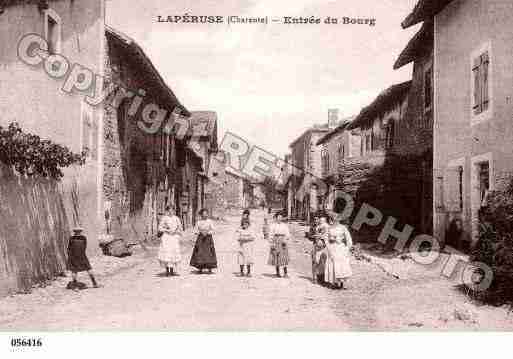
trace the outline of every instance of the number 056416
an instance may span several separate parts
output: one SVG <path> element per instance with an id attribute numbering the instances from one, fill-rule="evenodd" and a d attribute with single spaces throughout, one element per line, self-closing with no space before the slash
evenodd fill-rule
<path id="1" fill-rule="evenodd" d="M 42 339 L 40 338 L 12 338 L 11 341 L 11 346 L 14 347 L 41 347 L 42 345 Z"/>

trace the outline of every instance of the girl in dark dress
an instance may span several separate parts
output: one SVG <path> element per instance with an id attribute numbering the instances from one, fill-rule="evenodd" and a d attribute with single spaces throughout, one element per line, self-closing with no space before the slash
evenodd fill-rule
<path id="1" fill-rule="evenodd" d="M 206 268 L 211 275 L 212 269 L 217 268 L 217 262 L 216 253 L 212 236 L 214 229 L 213 222 L 208 217 L 208 212 L 205 208 L 200 211 L 201 221 L 200 219 L 197 223 L 195 231 L 198 235 L 193 251 L 190 262 L 190 266 L 197 268 L 200 274 L 204 271 L 202 270 Z"/>
<path id="2" fill-rule="evenodd" d="M 97 288 L 99 287 L 96 281 L 89 261 L 86 255 L 87 239 L 82 233 L 84 229 L 80 228 L 73 228 L 73 234 L 69 240 L 67 253 L 68 255 L 68 268 L 72 274 L 72 281 L 68 285 L 68 289 L 79 289 L 81 286 L 77 279 L 78 272 L 87 271 L 91 280 L 93 287 Z"/>

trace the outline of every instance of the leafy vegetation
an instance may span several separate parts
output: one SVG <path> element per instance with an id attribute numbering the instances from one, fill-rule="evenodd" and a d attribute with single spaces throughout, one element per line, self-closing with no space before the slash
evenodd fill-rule
<path id="1" fill-rule="evenodd" d="M 492 302 L 511 302 L 513 299 L 513 180 L 512 178 L 504 189 L 490 193 L 487 202 L 487 207 L 483 208 L 480 213 L 480 221 L 479 240 L 472 252 L 472 259 L 476 261 L 482 262 L 490 266 L 494 275 L 493 281 L 491 287 L 482 295 L 485 300 Z"/>
<path id="2" fill-rule="evenodd" d="M 12 166 L 18 173 L 29 176 L 38 175 L 59 180 L 63 175 L 61 168 L 70 166 L 76 164 L 83 165 L 85 162 L 86 153 L 76 154 L 70 151 L 67 147 L 56 144 L 48 140 L 42 140 L 39 136 L 31 134 L 24 133 L 18 123 L 12 123 L 6 128 L 0 126 L 0 161 L 8 166 Z"/>

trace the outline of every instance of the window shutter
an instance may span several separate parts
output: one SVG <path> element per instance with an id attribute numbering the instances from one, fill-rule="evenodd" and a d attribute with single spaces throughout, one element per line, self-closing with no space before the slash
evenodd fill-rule
<path id="1" fill-rule="evenodd" d="M 459 178 L 460 180 L 459 171 L 459 167 L 452 168 L 448 168 L 446 171 L 444 181 L 444 195 L 445 207 L 447 211 L 456 212 L 460 211 L 460 195 Z"/>
<path id="2" fill-rule="evenodd" d="M 482 62 L 482 71 L 481 69 L 482 77 L 482 111 L 484 111 L 488 109 L 489 103 L 489 80 L 488 82 L 489 76 L 489 56 L 488 52 L 486 52 L 481 56 Z"/>
<path id="3" fill-rule="evenodd" d="M 472 69 L 473 73 L 474 89 L 474 107 L 473 105 L 474 114 L 478 114 L 482 112 L 481 86 L 480 75 L 481 61 L 481 57 L 479 57 L 474 60 L 473 68 Z"/>

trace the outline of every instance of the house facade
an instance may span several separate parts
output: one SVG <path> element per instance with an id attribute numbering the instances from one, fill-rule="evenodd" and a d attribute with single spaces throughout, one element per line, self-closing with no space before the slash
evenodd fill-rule
<path id="1" fill-rule="evenodd" d="M 185 122 L 190 114 L 179 102 L 138 44 L 124 34 L 105 26 L 104 0 L 87 0 L 35 1 L 13 0 L 1 3 L 0 12 L 0 79 L 0 126 L 5 127 L 16 121 L 24 131 L 69 148 L 73 153 L 86 153 L 85 165 L 64 168 L 62 180 L 53 182 L 43 178 L 21 178 L 7 168 L 0 172 L 0 191 L 20 193 L 22 197 L 5 200 L 1 210 L 17 214 L 11 218 L 31 218 L 23 223 L 10 221 L 0 224 L 0 246 L 3 256 L 8 259 L 0 269 L 0 292 L 27 289 L 34 283 L 62 273 L 65 269 L 65 250 L 72 226 L 82 226 L 88 238 L 88 255 L 100 254 L 99 239 L 106 234 L 119 238 L 138 241 L 153 233 L 156 223 L 156 214 L 176 198 L 178 152 L 191 152 L 188 139 L 178 140 L 175 131 L 162 131 L 163 127 L 178 120 Z M 144 119 L 162 120 L 156 131 L 145 131 Z M 201 168 L 202 160 L 196 155 L 184 160 L 182 166 L 189 165 Z M 127 101 L 129 91 L 134 91 L 143 99 L 138 107 Z M 153 113 L 146 110 L 145 104 L 154 104 Z M 38 45 L 34 41 L 27 43 L 35 35 Z M 44 51 L 32 51 L 38 47 Z"/>
<path id="2" fill-rule="evenodd" d="M 335 187 L 351 195 L 357 204 L 365 202 L 379 209 L 382 213 L 393 216 L 398 219 L 399 226 L 407 224 L 417 227 L 419 208 L 419 191 L 423 179 L 419 174 L 417 159 L 414 153 L 404 152 L 404 147 L 400 144 L 404 143 L 406 137 L 411 136 L 410 131 L 400 131 L 408 127 L 406 114 L 408 108 L 410 91 L 412 82 L 409 81 L 391 86 L 382 92 L 373 102 L 363 109 L 347 127 L 347 130 L 354 131 L 360 135 L 360 156 L 348 158 L 341 162 L 338 168 L 338 178 Z"/>
<path id="3" fill-rule="evenodd" d="M 291 201 L 288 211 L 289 218 L 299 218 L 309 221 L 312 213 L 320 209 L 322 205 L 322 197 L 318 192 L 319 185 L 322 175 L 322 170 L 321 149 L 316 145 L 320 138 L 330 131 L 327 124 L 325 125 L 316 125 L 308 129 L 290 144 L 291 154 L 291 158 L 292 174 L 288 182 Z"/>
<path id="4" fill-rule="evenodd" d="M 87 0 L 79 2 L 71 1 L 10 1 L 0 16 L 0 41 L 2 45 L 0 52 L 0 125 L 5 126 L 13 122 L 18 122 L 23 130 L 65 146 L 76 153 L 80 153 L 85 149 L 89 150 L 85 166 L 64 169 L 65 176 L 61 182 L 66 205 L 71 221 L 70 225 L 82 225 L 91 237 L 96 238 L 99 233 L 97 222 L 101 218 L 102 184 L 102 150 L 101 146 L 103 115 L 102 109 L 89 107 L 84 100 L 84 95 L 92 93 L 68 93 L 63 90 L 64 79 L 52 78 L 44 66 L 42 57 L 37 65 L 27 65 L 18 56 L 18 45 L 24 36 L 31 33 L 40 35 L 48 44 L 50 53 L 63 54 L 70 62 L 77 63 L 99 74 L 103 73 L 104 63 L 104 2 L 100 0 Z"/>
<path id="5" fill-rule="evenodd" d="M 255 195 L 254 191 L 256 184 L 245 177 L 242 173 L 234 171 L 225 165 L 224 154 L 222 151 L 218 151 L 216 156 L 212 157 L 212 160 L 208 170 L 208 182 L 206 188 L 206 207 L 210 214 L 215 218 L 223 218 L 227 213 L 239 212 L 243 209 L 252 207 L 255 203 Z"/>
<path id="6" fill-rule="evenodd" d="M 326 134 L 317 142 L 317 146 L 321 146 L 322 178 L 327 189 L 323 195 L 323 202 L 322 209 L 330 211 L 334 210 L 336 194 L 336 185 L 339 173 L 339 166 L 342 161 L 348 158 L 352 158 L 360 156 L 361 146 L 360 144 L 361 138 L 357 131 L 347 130 L 347 128 L 355 116 L 343 119 L 337 127 Z"/>
<path id="7" fill-rule="evenodd" d="M 102 162 L 103 110 L 99 108 L 88 108 L 83 100 L 84 96 L 92 94 L 92 89 L 79 92 L 67 90 L 65 77 L 58 73 L 60 67 L 45 61 L 45 53 L 34 54 L 30 48 L 25 48 L 22 39 L 28 39 L 27 34 L 37 35 L 41 43 L 47 45 L 49 55 L 62 54 L 72 64 L 79 64 L 97 74 L 103 73 L 104 63 L 104 0 L 70 1 L 35 1 L 16 0 L 3 2 L 0 11 L 0 117 L 0 126 L 5 127 L 14 122 L 18 123 L 24 131 L 67 147 L 76 154 L 88 149 L 86 163 L 82 166 L 74 166 L 63 169 L 64 177 L 53 185 L 43 179 L 19 179 L 17 192 L 20 196 L 10 201 L 3 197 L 3 209 L 11 208 L 9 218 L 24 218 L 28 220 L 10 226 L 8 221 L 3 221 L 0 227 L 6 226 L 0 240 L 4 258 L 8 258 L 0 270 L 0 295 L 7 291 L 26 290 L 35 282 L 47 279 L 65 270 L 65 249 L 71 226 L 81 225 L 92 240 L 88 248 L 90 253 L 98 251 L 97 240 L 100 231 L 103 166 Z M 14 189 L 8 179 L 2 176 L 0 183 Z"/>
<path id="8" fill-rule="evenodd" d="M 433 78 L 434 74 L 433 67 L 433 39 L 434 31 L 433 22 L 429 21 L 424 23 L 418 32 L 411 39 L 398 57 L 393 69 L 398 69 L 408 64 L 413 64 L 411 85 L 409 90 L 408 105 L 405 110 L 404 121 L 397 123 L 397 138 L 394 145 L 390 150 L 397 155 L 406 154 L 414 159 L 409 168 L 410 175 L 416 174 L 412 180 L 418 184 L 418 212 L 419 220 L 415 223 L 416 229 L 424 233 L 433 234 L 433 228 L 433 107 Z"/>
<path id="9" fill-rule="evenodd" d="M 434 21 L 434 139 L 433 158 L 434 168 L 433 203 L 435 235 L 444 239 L 445 230 L 452 219 L 458 217 L 462 219 L 466 230 L 476 239 L 478 234 L 478 216 L 480 208 L 486 205 L 487 192 L 498 188 L 513 171 L 513 129 L 511 125 L 513 81 L 513 33 L 504 29 L 511 29 L 513 22 L 513 7 L 510 2 L 498 0 L 477 0 L 431 1 L 423 0 L 418 2 L 412 12 L 403 23 L 403 27 L 408 27 L 423 21 Z"/>
<path id="10" fill-rule="evenodd" d="M 209 169 L 216 154 L 218 149 L 217 136 L 217 114 L 212 111 L 192 111 L 190 115 L 187 119 L 189 126 L 188 132 L 183 141 L 178 143 L 184 147 L 177 152 L 181 153 L 185 157 L 177 160 L 178 166 L 174 169 L 178 174 L 178 180 L 174 182 L 177 205 L 177 212 L 182 218 L 185 227 L 195 226 L 197 220 L 199 209 L 206 208 L 207 198 L 207 190 L 210 179 L 208 175 Z"/>

